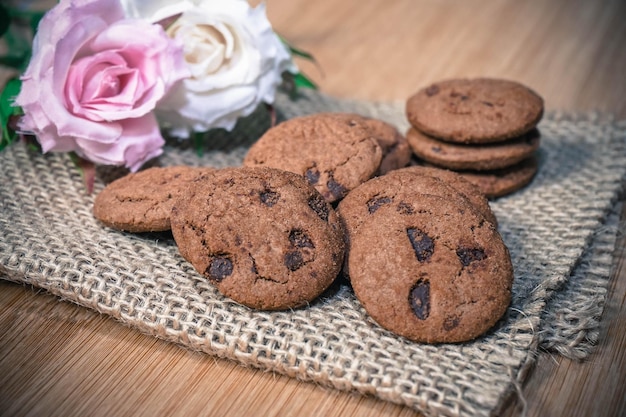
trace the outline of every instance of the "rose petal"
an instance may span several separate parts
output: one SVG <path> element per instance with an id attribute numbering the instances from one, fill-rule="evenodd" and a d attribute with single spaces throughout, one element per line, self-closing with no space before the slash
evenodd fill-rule
<path id="1" fill-rule="evenodd" d="M 77 139 L 77 144 L 79 148 L 77 152 L 79 155 L 96 163 L 110 165 L 124 165 L 132 171 L 136 171 L 147 161 L 161 154 L 164 141 L 161 135 L 156 118 L 153 114 L 147 114 L 146 116 L 135 119 L 129 119 L 119 123 L 122 127 L 122 133 L 115 144 L 105 144 L 83 139 Z"/>
<path id="2" fill-rule="evenodd" d="M 194 6 L 194 2 L 185 0 L 180 1 L 162 0 L 121 0 L 120 2 L 124 10 L 127 17 L 141 19 L 145 19 L 151 22 L 157 22 L 179 14 Z"/>

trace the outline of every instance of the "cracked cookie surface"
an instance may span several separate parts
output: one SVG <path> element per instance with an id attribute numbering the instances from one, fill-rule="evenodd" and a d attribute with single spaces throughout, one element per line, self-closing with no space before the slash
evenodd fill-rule
<path id="1" fill-rule="evenodd" d="M 406 193 L 387 196 L 391 201 L 379 206 L 351 237 L 348 259 L 351 283 L 356 295 L 370 316 L 382 327 L 414 341 L 432 343 L 462 342 L 473 339 L 489 330 L 504 314 L 510 302 L 513 271 L 509 253 L 494 225 L 477 212 L 472 205 L 432 195 Z"/>
<path id="2" fill-rule="evenodd" d="M 185 187 L 199 176 L 212 173 L 216 169 L 209 167 L 171 166 L 169 167 L 155 167 L 129 174 L 110 183 L 96 196 L 93 208 L 93 213 L 95 217 L 107 226 L 119 230 L 133 232 L 152 232 L 170 230 L 170 212 L 175 201 L 184 191 Z"/>
<path id="3" fill-rule="evenodd" d="M 382 159 L 382 151 L 370 128 L 369 129 L 360 116 L 350 117 L 346 114 L 320 113 L 296 118 L 285 121 L 270 129 L 250 148 L 243 162 L 243 166 L 267 166 L 293 172 L 301 175 L 324 196 L 327 201 L 334 202 L 344 197 L 349 191 L 373 176 L 378 169 Z"/>
<path id="4" fill-rule="evenodd" d="M 301 306 L 315 299 L 333 282 L 340 270 L 344 253 L 343 233 L 337 216 L 330 204 L 299 174 L 266 167 L 241 167 L 222 169 L 189 187 L 187 194 L 176 203 L 172 211 L 172 232 L 181 254 L 187 260 L 223 294 L 237 302 L 252 308 L 266 310 L 282 310 Z"/>

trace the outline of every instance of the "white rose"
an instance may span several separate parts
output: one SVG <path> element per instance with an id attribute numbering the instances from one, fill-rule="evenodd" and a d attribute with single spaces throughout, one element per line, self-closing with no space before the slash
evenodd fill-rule
<path id="1" fill-rule="evenodd" d="M 239 118 L 249 115 L 262 103 L 273 103 L 276 91 L 281 82 L 283 71 L 296 71 L 289 52 L 273 30 L 267 18 L 264 2 L 254 9 L 244 0 L 186 0 L 175 2 L 164 0 L 121 0 L 128 17 L 148 19 L 152 22 L 167 21 L 167 34 L 181 41 L 184 45 L 185 59 L 193 75 L 180 83 L 159 104 L 156 111 L 159 119 L 172 135 L 184 138 L 189 137 L 189 131 L 201 132 L 213 128 L 232 129 Z"/>

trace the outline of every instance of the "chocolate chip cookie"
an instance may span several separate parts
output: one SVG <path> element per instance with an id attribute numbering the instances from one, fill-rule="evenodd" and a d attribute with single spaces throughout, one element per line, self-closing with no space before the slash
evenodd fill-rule
<path id="1" fill-rule="evenodd" d="M 333 202 L 341 199 L 351 190 L 371 177 L 379 168 L 382 157 L 382 151 L 370 128 L 365 124 L 361 117 L 339 117 L 331 113 L 321 113 L 287 120 L 268 130 L 249 150 L 243 162 L 244 166 L 266 166 L 293 172 L 301 175 L 322 194 L 327 201 Z"/>
<path id="2" fill-rule="evenodd" d="M 196 182 L 172 209 L 172 232 L 181 254 L 187 260 L 223 294 L 237 302 L 252 308 L 266 310 L 282 310 L 301 306 L 315 299 L 333 282 L 341 268 L 344 252 L 343 234 L 337 215 L 331 206 L 301 175 L 268 167 L 241 167 L 223 169 Z"/>
<path id="3" fill-rule="evenodd" d="M 496 142 L 522 135 L 536 126 L 543 114 L 544 108 L 543 99 L 532 90 L 517 82 L 507 80 L 488 78 L 478 78 L 474 79 L 455 79 L 438 82 L 420 90 L 407 100 L 406 109 L 407 117 L 411 125 L 423 133 L 445 141 L 460 143 L 483 143 Z"/>
<path id="4" fill-rule="evenodd" d="M 462 204 L 432 195 L 417 195 L 410 200 L 404 195 L 401 200 L 390 194 L 391 202 L 380 206 L 351 239 L 349 258 L 350 280 L 356 295 L 370 316 L 382 327 L 414 341 L 432 343 L 464 342 L 473 339 L 489 330 L 504 314 L 510 302 L 513 273 L 509 252 L 493 224 L 487 221 L 470 204 Z"/>
<path id="5" fill-rule="evenodd" d="M 148 232 L 165 231 L 170 229 L 170 213 L 175 200 L 183 193 L 186 186 L 200 176 L 213 173 L 216 169 L 208 167 L 172 166 L 168 167 L 155 167 L 129 174 L 110 183 L 96 196 L 93 208 L 93 213 L 95 217 L 107 226 L 119 230 L 133 232 Z"/>
<path id="6" fill-rule="evenodd" d="M 434 177 L 444 181 L 450 187 L 467 199 L 487 220 L 497 226 L 497 219 L 490 206 L 486 195 L 473 183 L 469 181 L 459 174 L 450 170 L 433 167 L 429 167 L 414 165 L 390 173 L 387 175 L 400 174 L 404 172 L 409 172 L 416 175 Z"/>
<path id="7" fill-rule="evenodd" d="M 481 144 L 459 144 L 445 142 L 429 136 L 420 132 L 412 127 L 407 133 L 407 139 L 414 154 L 419 158 L 434 165 L 455 170 L 469 169 L 478 171 L 499 169 L 511 166 L 533 155 L 540 145 L 540 135 L 538 130 L 534 129 L 521 136 L 497 143 Z"/>
<path id="8" fill-rule="evenodd" d="M 538 170 L 537 156 L 533 156 L 513 166 L 498 170 L 488 171 L 473 171 L 467 170 L 458 172 L 463 178 L 472 183 L 488 198 L 495 198 L 504 196 L 512 193 L 524 187 L 532 181 Z"/>
<path id="9" fill-rule="evenodd" d="M 372 131 L 376 139 L 382 150 L 383 157 L 376 175 L 383 175 L 390 171 L 407 166 L 411 158 L 412 152 L 406 137 L 399 132 L 394 126 L 382 120 L 374 118 L 364 118 L 364 122 Z"/>

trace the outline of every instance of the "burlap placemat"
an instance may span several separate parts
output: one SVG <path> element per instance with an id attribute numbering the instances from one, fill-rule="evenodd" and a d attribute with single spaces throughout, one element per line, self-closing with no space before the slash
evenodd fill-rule
<path id="1" fill-rule="evenodd" d="M 91 215 L 93 196 L 86 195 L 81 178 L 66 155 L 54 154 L 42 156 L 19 143 L 0 153 L 0 277 L 41 287 L 60 297 L 112 316 L 143 332 L 239 363 L 345 390 L 351 390 L 408 406 L 430 416 L 487 415 L 495 413 L 522 382 L 540 346 L 577 358 L 588 355 L 597 337 L 598 321 L 602 311 L 617 227 L 616 205 L 626 172 L 626 124 L 593 114 L 565 115 L 551 112 L 541 122 L 540 170 L 532 184 L 523 190 L 492 203 L 504 241 L 510 250 L 515 271 L 513 302 L 503 320 L 490 333 L 470 343 L 433 346 L 406 341 L 378 327 L 366 314 L 347 285 L 337 285 L 308 307 L 287 312 L 256 312 L 225 299 L 180 256 L 169 234 L 132 235 L 103 228 Z M 233 132 L 214 131 L 207 136 L 210 143 L 202 156 L 187 144 L 170 144 L 157 163 L 165 165 L 179 164 L 225 166 L 239 165 L 250 144 L 270 125 L 268 115 L 262 110 L 241 122 Z M 403 131 L 407 127 L 402 104 L 377 104 L 333 99 L 316 92 L 306 92 L 296 101 L 280 95 L 275 105 L 280 119 L 321 111 L 352 111 L 379 117 L 397 125 Z M 113 178 L 124 173 L 119 169 L 98 169 L 96 193 Z"/>

